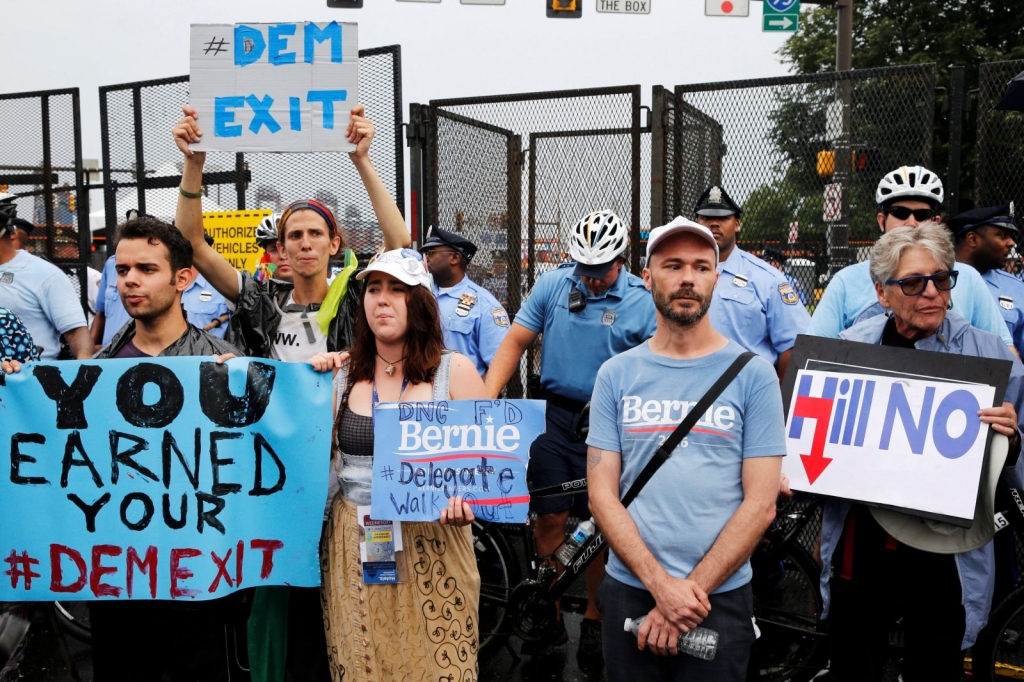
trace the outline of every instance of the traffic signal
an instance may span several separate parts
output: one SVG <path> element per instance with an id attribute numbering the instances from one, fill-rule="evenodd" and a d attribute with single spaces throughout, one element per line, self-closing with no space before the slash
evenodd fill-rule
<path id="1" fill-rule="evenodd" d="M 68 210 L 72 213 L 76 211 L 77 203 L 77 196 L 73 193 L 68 193 Z"/>
<path id="2" fill-rule="evenodd" d="M 582 0 L 546 0 L 547 12 L 547 17 L 552 18 L 579 18 L 582 14 Z"/>
<path id="3" fill-rule="evenodd" d="M 860 147 L 851 150 L 851 164 L 850 169 L 852 173 L 873 173 L 880 172 L 881 166 L 881 153 L 877 147 Z M 831 176 L 835 170 L 835 152 L 830 149 L 817 152 L 816 165 L 817 174 L 821 177 Z"/>

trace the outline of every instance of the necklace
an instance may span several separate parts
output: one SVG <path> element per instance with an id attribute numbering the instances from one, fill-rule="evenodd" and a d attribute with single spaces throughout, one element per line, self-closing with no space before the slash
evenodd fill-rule
<path id="1" fill-rule="evenodd" d="M 395 365 L 402 362 L 407 357 L 403 357 L 396 361 L 392 362 L 386 359 L 377 352 L 377 357 L 384 361 L 384 362 L 388 363 L 385 369 L 386 374 L 390 377 L 392 376 L 395 370 Z"/>

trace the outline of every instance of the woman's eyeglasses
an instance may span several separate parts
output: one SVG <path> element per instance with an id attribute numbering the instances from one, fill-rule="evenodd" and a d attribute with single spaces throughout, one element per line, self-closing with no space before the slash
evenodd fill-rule
<path id="1" fill-rule="evenodd" d="M 936 211 L 932 209 L 911 209 L 905 206 L 894 206 L 887 210 L 888 214 L 899 220 L 908 220 L 912 214 L 916 222 L 924 222 L 933 219 L 936 215 Z"/>
<path id="2" fill-rule="evenodd" d="M 933 282 L 938 291 L 948 291 L 954 288 L 959 273 L 955 270 L 948 270 L 939 272 L 927 276 L 918 275 L 897 279 L 890 279 L 886 281 L 886 285 L 898 285 L 905 296 L 918 296 L 924 293 L 929 282 Z"/>

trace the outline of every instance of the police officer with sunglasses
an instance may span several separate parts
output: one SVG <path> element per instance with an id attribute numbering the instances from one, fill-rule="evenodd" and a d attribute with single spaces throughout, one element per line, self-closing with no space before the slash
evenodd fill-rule
<path id="1" fill-rule="evenodd" d="M 916 227 L 925 222 L 939 219 L 939 209 L 944 196 L 942 181 L 935 173 L 921 166 L 903 166 L 885 175 L 876 188 L 876 198 L 879 208 L 877 224 L 884 234 L 899 227 Z M 883 313 L 871 280 L 868 261 L 845 267 L 833 277 L 815 310 L 807 333 L 837 339 L 840 333 L 857 323 Z M 951 291 L 953 308 L 959 315 L 968 319 L 972 326 L 999 335 L 1007 346 L 1014 348 L 1014 343 L 996 303 L 988 292 L 988 287 L 977 270 L 965 263 L 958 263 L 957 287 Z"/>

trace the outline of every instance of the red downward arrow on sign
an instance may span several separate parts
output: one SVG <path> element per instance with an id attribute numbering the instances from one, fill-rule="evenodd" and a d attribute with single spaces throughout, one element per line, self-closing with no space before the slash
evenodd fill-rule
<path id="1" fill-rule="evenodd" d="M 796 402 L 793 413 L 794 417 L 806 418 L 816 420 L 810 455 L 801 454 L 800 457 L 809 481 L 812 485 L 833 460 L 824 456 L 826 438 L 834 400 L 830 399 L 805 396 L 798 396 Z"/>

